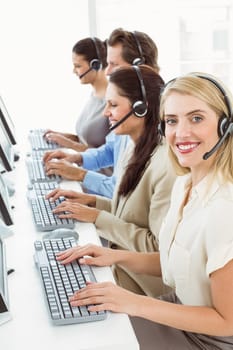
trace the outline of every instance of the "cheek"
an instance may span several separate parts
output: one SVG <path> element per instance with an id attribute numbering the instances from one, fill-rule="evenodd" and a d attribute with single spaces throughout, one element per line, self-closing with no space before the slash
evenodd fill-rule
<path id="1" fill-rule="evenodd" d="M 175 133 L 170 130 L 172 129 L 166 128 L 165 133 L 165 137 L 168 144 L 171 145 L 174 143 L 175 137 Z"/>

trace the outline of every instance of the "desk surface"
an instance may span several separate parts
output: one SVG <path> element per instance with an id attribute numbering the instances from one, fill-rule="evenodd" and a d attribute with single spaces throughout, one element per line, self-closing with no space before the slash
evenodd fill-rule
<path id="1" fill-rule="evenodd" d="M 42 237 L 43 233 L 36 231 L 33 221 L 31 210 L 26 195 L 28 181 L 28 177 L 25 162 L 26 155 L 21 154 L 21 159 L 15 163 L 15 169 L 9 175 L 14 183 L 16 191 L 14 196 L 10 197 L 11 202 L 14 207 L 13 212 L 14 224 L 12 227 L 13 235 L 5 240 L 7 256 L 7 264 L 9 268 L 14 268 L 15 272 L 9 275 L 9 292 L 10 308 L 12 315 L 12 320 L 4 324 L 0 328 L 0 345 L 2 350 L 17 350 L 24 346 L 29 349 L 38 350 L 49 350 L 54 349 L 59 350 L 63 350 L 68 347 L 73 350 L 95 349 L 116 350 L 123 349 L 131 350 L 140 349 L 131 324 L 127 315 L 109 313 L 106 320 L 94 322 L 64 326 L 53 326 L 50 322 L 42 289 L 40 284 L 38 272 L 34 263 L 33 255 L 34 253 L 34 241 Z M 100 244 L 94 225 L 86 223 L 76 223 L 76 229 L 79 233 L 80 239 L 80 244 L 85 244 L 90 242 Z M 95 268 L 94 269 L 98 281 L 113 280 L 113 278 L 110 268 Z M 62 182 L 62 187 L 67 188 L 74 188 L 75 182 Z"/>

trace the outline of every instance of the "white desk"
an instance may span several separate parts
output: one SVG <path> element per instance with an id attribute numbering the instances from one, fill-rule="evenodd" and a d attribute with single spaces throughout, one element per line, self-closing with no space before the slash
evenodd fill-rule
<path id="1" fill-rule="evenodd" d="M 43 233 L 36 231 L 35 228 L 30 207 L 26 197 L 26 188 L 28 181 L 27 172 L 25 162 L 25 155 L 21 153 L 21 159 L 15 163 L 16 168 L 10 175 L 16 186 L 16 193 L 10 198 L 12 203 L 15 207 L 14 212 L 14 226 L 11 227 L 15 234 L 5 240 L 7 255 L 7 264 L 9 268 L 14 268 L 15 270 L 9 277 L 9 289 L 10 309 L 13 317 L 12 320 L 4 324 L 0 328 L 0 346 L 1 350 L 15 350 L 25 348 L 33 350 L 63 350 L 68 348 L 74 350 L 94 349 L 117 350 L 138 350 L 139 346 L 128 316 L 121 314 L 117 314 L 109 313 L 106 320 L 102 321 L 80 324 L 64 326 L 53 326 L 50 322 L 42 289 L 40 284 L 39 277 L 33 258 L 34 248 L 33 244 L 35 240 L 42 237 Z M 100 244 L 94 225 L 83 223 L 77 223 L 76 228 L 80 236 L 80 244 L 84 244 L 90 242 Z M 94 268 L 96 275 L 98 281 L 113 280 L 112 274 L 110 268 Z M 64 182 L 64 187 L 72 188 L 70 183 Z M 74 189 L 74 182 L 72 182 L 72 186 Z"/>

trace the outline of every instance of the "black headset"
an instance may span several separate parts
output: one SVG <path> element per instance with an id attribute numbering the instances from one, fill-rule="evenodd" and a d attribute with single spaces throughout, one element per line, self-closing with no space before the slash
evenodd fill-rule
<path id="1" fill-rule="evenodd" d="M 102 69 L 102 62 L 100 52 L 98 46 L 98 44 L 95 37 L 93 37 L 91 38 L 93 43 L 95 47 L 97 58 L 94 59 L 90 61 L 90 67 L 94 70 L 98 71 L 98 70 Z"/>
<path id="2" fill-rule="evenodd" d="M 145 87 L 142 75 L 140 69 L 137 65 L 134 65 L 132 66 L 136 73 L 140 84 L 141 93 L 142 97 L 142 100 L 139 100 L 133 103 L 132 107 L 133 113 L 136 115 L 134 116 L 140 117 L 140 118 L 145 116 L 147 112 L 147 104 L 148 106 L 147 100 Z"/>
<path id="3" fill-rule="evenodd" d="M 137 65 L 137 66 L 141 64 L 144 64 L 145 62 L 145 58 L 144 60 L 142 48 L 139 40 L 137 36 L 137 32 L 136 31 L 132 31 L 134 32 L 131 32 L 134 39 L 135 40 L 138 51 L 140 57 L 135 58 L 132 63 L 133 65 Z"/>
<path id="4" fill-rule="evenodd" d="M 98 46 L 98 44 L 95 37 L 92 37 L 91 39 L 94 45 L 96 53 L 97 58 L 93 59 L 89 62 L 89 69 L 79 76 L 80 80 L 81 79 L 92 70 L 98 71 L 98 70 L 102 69 L 102 63 L 100 53 Z"/>
<path id="5" fill-rule="evenodd" d="M 196 76 L 202 79 L 208 80 L 210 82 L 219 90 L 224 98 L 225 104 L 227 108 L 227 116 L 224 112 L 220 119 L 219 119 L 217 132 L 218 132 L 219 139 L 215 146 L 208 152 L 207 152 L 203 155 L 203 159 L 208 159 L 223 143 L 227 137 L 228 135 L 232 135 L 233 133 L 233 113 L 231 103 L 224 88 L 214 79 L 211 77 L 197 74 Z M 161 136 L 165 136 L 165 121 L 163 120 L 159 122 L 158 130 Z M 176 80 L 176 78 L 169 81 L 169 82 L 165 84 L 164 88 L 164 90 L 167 85 Z"/>
<path id="6" fill-rule="evenodd" d="M 137 65 L 134 65 L 132 66 L 136 73 L 140 84 L 141 94 L 142 96 L 142 100 L 138 100 L 133 103 L 132 108 L 130 111 L 117 122 L 112 126 L 108 129 L 111 131 L 118 127 L 121 124 L 133 114 L 137 117 L 141 118 L 145 116 L 146 115 L 148 110 L 147 106 L 148 104 L 146 95 L 146 91 L 142 75 L 140 69 Z"/>

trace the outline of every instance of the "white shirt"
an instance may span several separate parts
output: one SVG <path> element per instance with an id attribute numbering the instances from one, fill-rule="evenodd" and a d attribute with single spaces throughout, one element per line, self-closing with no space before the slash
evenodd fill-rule
<path id="1" fill-rule="evenodd" d="M 201 305 L 212 306 L 209 274 L 222 267 L 233 258 L 233 183 L 221 184 L 216 180 L 211 184 L 211 188 L 207 187 L 208 181 L 208 176 L 192 189 L 191 197 L 185 207 L 182 206 L 187 190 L 187 184 L 190 183 L 190 174 L 177 178 L 174 186 L 171 199 L 171 205 L 160 231 L 159 240 L 160 255 L 163 279 L 165 283 L 174 288 L 178 297 L 184 305 Z"/>

